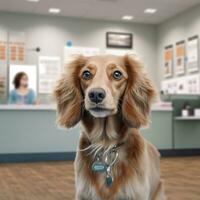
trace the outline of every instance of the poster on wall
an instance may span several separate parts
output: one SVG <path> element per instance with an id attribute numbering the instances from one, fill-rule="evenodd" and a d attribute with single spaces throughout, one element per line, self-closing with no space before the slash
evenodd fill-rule
<path id="1" fill-rule="evenodd" d="M 185 73 L 185 41 L 179 41 L 181 42 L 177 42 L 176 45 L 176 59 L 175 70 L 175 74 L 177 75 L 181 75 Z"/>
<path id="2" fill-rule="evenodd" d="M 199 44 L 199 40 L 198 36 L 193 36 L 195 37 L 188 38 L 187 49 L 187 71 L 190 72 L 195 72 L 199 70 L 198 67 L 198 58 Z"/>
<path id="3" fill-rule="evenodd" d="M 64 64 L 69 63 L 69 62 L 73 56 L 78 55 L 91 56 L 98 55 L 100 54 L 100 50 L 99 48 L 87 47 L 70 47 L 66 46 L 65 48 L 64 46 Z"/>
<path id="4" fill-rule="evenodd" d="M 52 89 L 55 85 L 55 81 L 56 81 L 60 73 L 61 67 L 61 62 L 60 57 L 41 56 L 40 56 L 39 59 L 39 93 L 42 94 L 50 94 L 52 93 Z"/>
<path id="5" fill-rule="evenodd" d="M 21 32 L 9 32 L 9 60 L 10 64 L 24 64 L 25 62 L 25 33 Z"/>
<path id="6" fill-rule="evenodd" d="M 166 46 L 164 52 L 164 76 L 165 78 L 170 77 L 173 75 L 173 45 L 168 45 L 170 46 Z"/>
<path id="7" fill-rule="evenodd" d="M 6 79 L 7 75 L 7 41 L 8 37 L 7 36 L 7 32 L 3 30 L 0 30 L 0 98 L 4 98 L 6 97 L 7 85 L 7 77 Z"/>
<path id="8" fill-rule="evenodd" d="M 18 73 L 23 72 L 27 75 L 28 79 L 28 88 L 33 90 L 36 94 L 37 92 L 37 66 L 33 65 L 10 65 L 9 70 L 9 91 L 10 91 L 14 89 L 13 81 L 15 77 Z"/>

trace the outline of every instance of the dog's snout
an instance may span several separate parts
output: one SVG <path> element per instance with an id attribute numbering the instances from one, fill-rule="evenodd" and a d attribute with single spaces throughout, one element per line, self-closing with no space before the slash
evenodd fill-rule
<path id="1" fill-rule="evenodd" d="M 91 102 L 97 103 L 101 103 L 105 97 L 106 95 L 106 93 L 104 89 L 100 88 L 93 88 L 95 89 L 91 89 L 88 95 Z"/>

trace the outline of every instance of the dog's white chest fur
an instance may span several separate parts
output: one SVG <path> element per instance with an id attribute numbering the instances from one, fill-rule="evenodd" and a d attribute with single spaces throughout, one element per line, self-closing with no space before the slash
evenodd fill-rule
<path id="1" fill-rule="evenodd" d="M 147 182 L 143 183 L 139 183 L 138 181 L 133 181 L 135 182 L 130 182 L 130 183 L 126 185 L 122 185 L 117 195 L 116 195 L 114 200 L 149 200 L 150 197 L 149 196 L 150 194 L 149 185 Z M 94 187 L 86 182 L 86 180 L 81 178 L 81 176 L 77 176 L 76 179 L 76 200 L 104 200 L 106 199 L 101 199 L 97 194 Z"/>
<path id="2" fill-rule="evenodd" d="M 150 196 L 150 188 L 149 183 L 147 178 L 142 180 L 142 181 L 136 178 L 133 179 L 135 180 L 129 179 L 131 180 L 125 184 L 127 185 L 121 185 L 119 190 L 117 194 L 115 195 L 114 200 L 149 200 Z M 75 165 L 76 167 L 76 200 L 106 200 L 108 199 L 103 199 L 99 197 L 94 186 L 89 183 L 89 182 L 82 173 L 81 168 L 76 166 L 81 166 L 77 158 Z M 102 185 L 105 184 L 105 175 L 102 174 L 97 181 Z"/>

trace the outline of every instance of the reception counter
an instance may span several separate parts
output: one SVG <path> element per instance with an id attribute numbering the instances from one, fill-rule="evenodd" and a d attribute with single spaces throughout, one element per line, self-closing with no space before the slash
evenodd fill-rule
<path id="1" fill-rule="evenodd" d="M 2 105 L 0 108 L 0 162 L 30 161 L 41 160 L 66 160 L 71 159 L 74 157 L 79 136 L 80 129 L 79 125 L 69 130 L 59 128 L 56 124 L 56 115 L 55 106 L 40 105 L 36 106 L 22 106 Z M 170 106 L 154 105 L 151 114 L 151 122 L 148 128 L 142 128 L 141 132 L 145 137 L 159 149 L 172 149 L 172 107 Z"/>

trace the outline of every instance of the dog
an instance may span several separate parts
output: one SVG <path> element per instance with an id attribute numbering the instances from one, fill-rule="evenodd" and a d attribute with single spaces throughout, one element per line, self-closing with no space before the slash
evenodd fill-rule
<path id="1" fill-rule="evenodd" d="M 62 76 L 58 81 L 54 91 L 55 99 L 57 104 L 58 122 L 60 126 L 69 128 L 74 126 L 81 121 L 83 131 L 81 132 L 75 163 L 76 200 L 165 200 L 163 185 L 160 176 L 160 156 L 155 147 L 143 138 L 139 132 L 140 127 L 148 125 L 151 105 L 155 98 L 156 92 L 152 83 L 144 69 L 143 65 L 136 56 L 130 55 L 121 56 L 107 55 L 102 55 L 87 57 L 78 54 L 66 67 L 66 69 Z"/>

